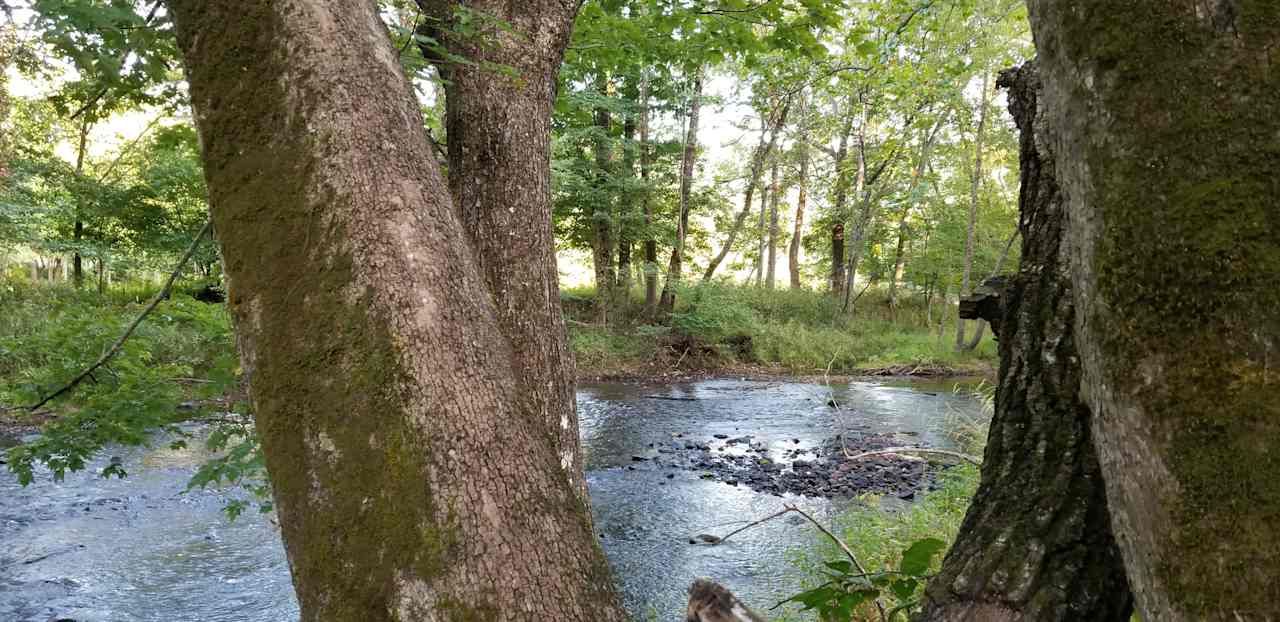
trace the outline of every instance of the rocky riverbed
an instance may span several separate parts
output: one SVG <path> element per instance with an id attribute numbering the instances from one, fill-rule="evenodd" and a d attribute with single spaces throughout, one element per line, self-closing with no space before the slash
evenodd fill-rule
<path id="1" fill-rule="evenodd" d="M 937 468 L 922 460 L 893 455 L 872 456 L 854 460 L 848 458 L 861 453 L 905 445 L 902 434 L 839 434 L 816 445 L 807 446 L 800 438 L 790 439 L 795 448 L 774 448 L 751 435 L 731 436 L 723 433 L 700 439 L 686 437 L 683 433 L 676 433 L 671 440 L 650 443 L 651 451 L 631 457 L 634 463 L 629 469 L 666 469 L 668 479 L 674 478 L 676 470 L 697 472 L 701 478 L 779 496 L 787 494 L 826 498 L 846 498 L 865 494 L 890 495 L 903 499 L 912 499 L 921 489 L 930 488 Z"/>

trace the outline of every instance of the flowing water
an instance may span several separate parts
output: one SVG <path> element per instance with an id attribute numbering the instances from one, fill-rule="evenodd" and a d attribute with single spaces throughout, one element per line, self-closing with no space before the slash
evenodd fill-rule
<path id="1" fill-rule="evenodd" d="M 950 385 L 857 382 L 830 387 L 792 382 L 720 380 L 664 385 L 601 383 L 581 385 L 578 394 L 581 430 L 596 527 L 628 608 L 637 619 L 682 620 L 686 588 L 695 577 L 708 576 L 725 583 L 751 604 L 764 608 L 795 591 L 800 579 L 788 560 L 790 551 L 813 543 L 813 529 L 796 520 L 780 521 L 748 531 L 719 546 L 692 546 L 688 538 L 703 533 L 724 534 L 737 522 L 762 517 L 794 502 L 824 520 L 848 502 L 767 495 L 697 477 L 699 473 L 634 459 L 658 457 L 657 447 L 676 438 L 717 444 L 716 434 L 733 437 L 751 434 L 781 459 L 783 449 L 812 447 L 841 430 L 854 429 L 902 435 L 904 442 L 948 446 L 947 428 L 959 417 L 977 417 L 978 402 L 951 392 Z M 220 511 L 230 497 L 220 490 L 182 492 L 193 470 L 208 457 L 198 446 L 177 451 L 161 447 L 118 450 L 130 477 L 120 480 L 94 477 L 110 456 L 57 484 L 45 476 L 23 489 L 8 472 L 0 476 L 0 622 L 160 622 L 277 622 L 297 619 L 297 608 L 278 531 L 268 516 L 248 512 L 232 523 Z M 847 412 L 839 424 L 826 402 L 833 397 Z"/>

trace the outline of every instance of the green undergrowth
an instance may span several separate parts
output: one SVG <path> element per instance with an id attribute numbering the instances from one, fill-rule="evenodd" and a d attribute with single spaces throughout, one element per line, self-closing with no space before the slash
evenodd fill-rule
<path id="1" fill-rule="evenodd" d="M 855 374 L 873 370 L 900 369 L 900 374 L 915 369 L 933 373 L 980 374 L 991 368 L 996 358 L 996 346 L 989 333 L 974 351 L 958 352 L 954 345 L 954 307 L 935 304 L 931 318 L 921 295 L 905 296 L 894 309 L 889 306 L 886 292 L 871 288 L 858 300 L 851 313 L 844 313 L 842 301 L 820 292 L 805 290 L 770 290 L 721 284 L 707 284 L 682 288 L 671 318 L 654 318 L 644 307 L 642 299 L 632 298 L 607 327 L 594 322 L 592 289 L 566 290 L 563 295 L 571 345 L 582 373 L 593 375 L 664 372 L 681 367 L 726 368 L 750 364 L 788 374 L 806 375 L 826 373 Z M 714 361 L 679 356 L 687 346 L 688 337 L 715 350 Z M 937 333 L 938 315 L 948 313 L 941 339 Z M 749 352 L 742 349 L 743 338 L 749 338 Z"/>

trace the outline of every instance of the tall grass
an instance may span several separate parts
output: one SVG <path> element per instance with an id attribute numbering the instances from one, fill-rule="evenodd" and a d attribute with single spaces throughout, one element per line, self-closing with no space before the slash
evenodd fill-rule
<path id="1" fill-rule="evenodd" d="M 829 368 L 835 373 L 855 373 L 874 368 L 913 365 L 950 368 L 962 372 L 982 372 L 995 360 L 996 348 L 989 336 L 972 352 L 956 352 L 951 331 L 939 338 L 927 321 L 929 314 L 922 296 L 904 297 L 894 309 L 889 307 L 886 292 L 871 288 L 858 300 L 851 313 L 844 313 L 843 301 L 814 290 L 773 290 L 714 283 L 684 287 L 678 292 L 677 305 L 667 326 L 652 326 L 639 310 L 639 299 L 621 314 L 637 321 L 605 328 L 591 324 L 591 303 L 595 293 L 589 289 L 566 290 L 564 300 L 573 344 L 581 366 L 625 367 L 627 361 L 650 360 L 657 343 L 652 337 L 671 331 L 692 336 L 712 344 L 723 344 L 731 338 L 750 337 L 755 358 L 743 362 L 762 364 L 792 374 L 817 374 Z M 955 306 L 934 305 L 933 316 L 944 313 L 954 316 Z"/>

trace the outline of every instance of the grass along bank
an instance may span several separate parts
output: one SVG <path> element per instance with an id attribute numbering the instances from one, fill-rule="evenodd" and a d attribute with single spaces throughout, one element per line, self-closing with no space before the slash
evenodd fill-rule
<path id="1" fill-rule="evenodd" d="M 832 375 L 911 375 L 990 375 L 996 360 L 996 345 L 988 332 L 973 351 L 957 352 L 954 342 L 956 308 L 951 305 L 927 307 L 919 296 L 901 299 L 896 307 L 889 307 L 886 291 L 870 288 L 858 301 L 851 314 L 842 312 L 842 302 L 822 293 L 805 290 L 770 290 L 716 283 L 683 288 L 668 326 L 646 318 L 642 300 L 632 299 L 621 321 L 607 327 L 592 323 L 594 290 L 573 289 L 562 292 L 571 346 L 576 356 L 580 377 L 655 376 L 684 372 L 781 374 L 799 376 Z"/>

